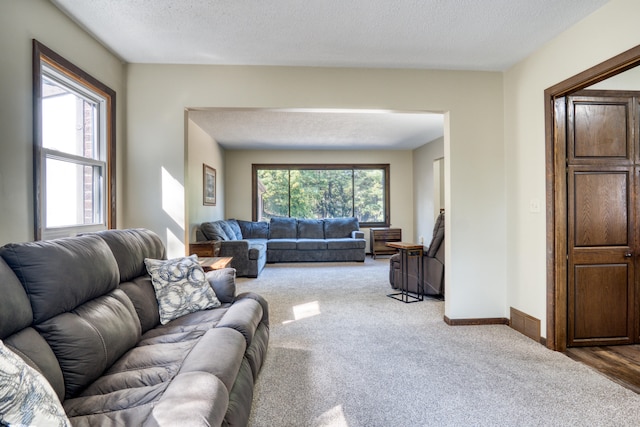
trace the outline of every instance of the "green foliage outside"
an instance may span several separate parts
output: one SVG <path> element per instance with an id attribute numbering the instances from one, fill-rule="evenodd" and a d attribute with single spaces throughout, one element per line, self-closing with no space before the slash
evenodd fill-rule
<path id="1" fill-rule="evenodd" d="M 290 217 L 314 219 L 356 216 L 360 222 L 384 222 L 384 171 L 380 169 L 325 169 L 319 170 L 297 169 L 290 170 L 276 169 L 257 170 L 259 181 L 261 185 L 262 211 L 261 219 L 265 220 L 274 217 Z"/>

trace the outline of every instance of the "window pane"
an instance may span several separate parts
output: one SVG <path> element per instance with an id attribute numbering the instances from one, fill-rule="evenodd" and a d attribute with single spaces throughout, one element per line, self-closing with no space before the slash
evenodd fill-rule
<path id="1" fill-rule="evenodd" d="M 258 220 L 267 220 L 273 217 L 289 217 L 289 170 L 257 170 L 258 188 L 258 199 L 259 213 Z"/>
<path id="2" fill-rule="evenodd" d="M 355 216 L 362 222 L 384 222 L 385 218 L 385 203 L 384 196 L 385 194 L 384 171 L 380 169 L 356 169 L 354 172 L 354 182 Z"/>
<path id="3" fill-rule="evenodd" d="M 42 82 L 42 146 L 62 152 L 95 159 L 99 158 L 96 145 L 97 113 L 97 103 L 89 101 L 68 90 L 56 82 L 44 76 Z"/>
<path id="4" fill-rule="evenodd" d="M 46 158 L 46 201 L 46 216 L 45 221 L 46 227 L 55 227 L 79 225 L 98 224 L 102 223 L 100 202 L 101 188 L 101 176 L 102 168 L 98 166 L 88 166 L 55 159 Z"/>
<path id="5" fill-rule="evenodd" d="M 353 215 L 352 178 L 352 170 L 291 170 L 291 217 L 304 218 L 324 218 L 349 217 Z"/>

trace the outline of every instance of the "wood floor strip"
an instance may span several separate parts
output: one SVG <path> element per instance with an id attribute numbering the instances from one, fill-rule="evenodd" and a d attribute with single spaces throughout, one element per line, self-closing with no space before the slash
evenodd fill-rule
<path id="1" fill-rule="evenodd" d="M 635 392 L 640 394 L 640 346 L 636 345 L 627 345 L 623 346 L 576 347 L 572 348 L 568 348 L 565 354 L 575 360 L 593 368 L 617 383 Z"/>

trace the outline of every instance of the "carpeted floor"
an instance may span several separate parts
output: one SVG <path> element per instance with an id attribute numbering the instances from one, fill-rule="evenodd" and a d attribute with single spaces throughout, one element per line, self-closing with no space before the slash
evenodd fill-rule
<path id="1" fill-rule="evenodd" d="M 385 297 L 391 290 L 388 284 L 388 258 L 367 259 L 365 263 L 269 264 L 257 279 L 238 278 L 238 292 L 254 291 L 264 296 L 270 303 L 271 336 L 267 358 L 256 384 L 250 425 L 254 427 L 314 427 L 517 426 L 640 426 L 640 396 L 560 353 L 551 351 L 506 326 L 448 326 L 443 321 L 444 302 L 434 300 L 407 304 Z"/>

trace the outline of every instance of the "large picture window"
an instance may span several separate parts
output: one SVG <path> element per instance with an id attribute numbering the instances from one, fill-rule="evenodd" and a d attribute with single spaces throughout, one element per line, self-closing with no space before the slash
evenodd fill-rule
<path id="1" fill-rule="evenodd" d="M 52 238 L 115 227 L 115 145 L 114 141 L 115 117 L 115 92 L 41 44 L 34 40 L 34 176 L 35 236 L 36 240 Z"/>
<path id="2" fill-rule="evenodd" d="M 253 220 L 268 220 L 273 217 L 317 218 L 356 217 L 362 226 L 389 226 L 389 164 L 382 164 L 342 165 L 344 164 L 288 165 L 253 164 Z"/>

